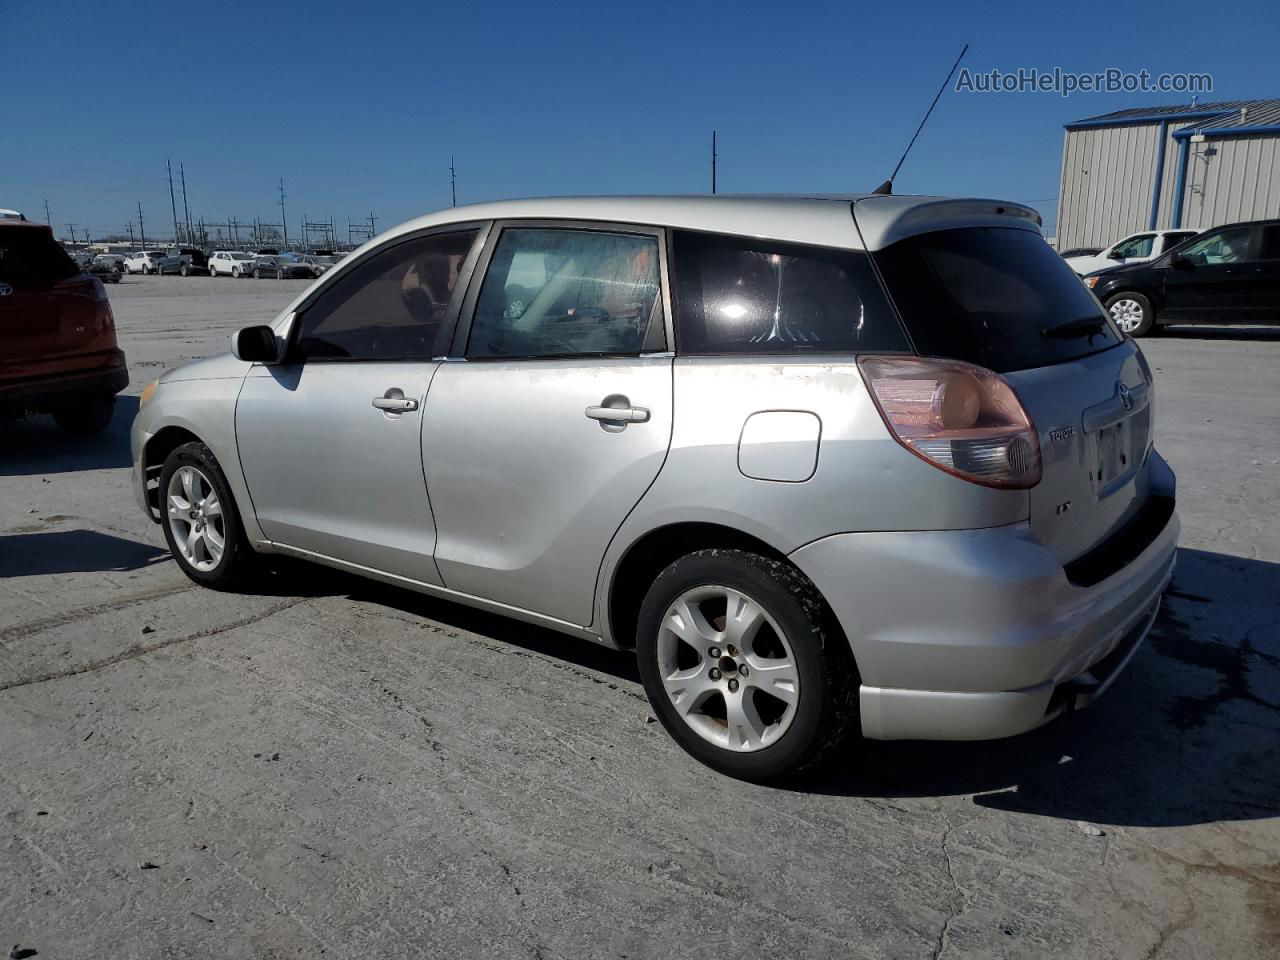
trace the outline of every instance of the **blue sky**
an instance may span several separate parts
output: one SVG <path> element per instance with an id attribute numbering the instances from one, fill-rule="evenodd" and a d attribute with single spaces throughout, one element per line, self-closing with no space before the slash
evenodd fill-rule
<path id="1" fill-rule="evenodd" d="M 449 204 L 449 156 L 457 157 L 459 202 L 547 194 L 707 192 L 710 131 L 719 130 L 721 192 L 861 191 L 871 189 L 888 174 L 962 44 L 972 45 L 964 64 L 974 71 L 1028 67 L 1088 72 L 1108 68 L 1213 74 L 1213 100 L 1280 96 L 1275 50 L 1280 10 L 1274 0 L 1206 6 L 1202 3 L 899 3 L 504 2 L 490 3 L 290 2 L 122 3 L 1 0 L 0 127 L 0 203 L 42 217 L 46 199 L 61 235 L 71 221 L 98 233 L 123 230 L 141 200 L 149 229 L 172 230 L 165 159 L 185 162 L 192 218 L 279 221 L 277 182 L 283 176 L 291 235 L 303 215 L 345 222 L 376 213 L 379 228 Z M 1064 121 L 1127 107 L 1189 100 L 1178 94 L 980 94 L 947 92 L 898 178 L 897 193 L 977 194 L 1033 202 L 1053 226 Z"/>

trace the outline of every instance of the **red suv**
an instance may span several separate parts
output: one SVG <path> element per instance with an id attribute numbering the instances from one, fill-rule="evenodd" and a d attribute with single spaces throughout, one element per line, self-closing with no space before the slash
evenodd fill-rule
<path id="1" fill-rule="evenodd" d="M 83 273 L 55 241 L 50 227 L 24 221 L 0 220 L 0 419 L 50 412 L 61 427 L 71 432 L 88 433 L 103 430 L 111 420 L 116 394 L 129 384 L 124 353 L 118 348 L 113 316 L 102 281 Z"/>

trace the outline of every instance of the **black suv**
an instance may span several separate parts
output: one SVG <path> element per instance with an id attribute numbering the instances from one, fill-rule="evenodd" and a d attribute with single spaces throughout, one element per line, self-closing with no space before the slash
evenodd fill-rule
<path id="1" fill-rule="evenodd" d="M 1280 219 L 1231 224 L 1207 230 L 1153 260 L 1109 268 L 1091 273 L 1083 279 L 1103 303 L 1121 330 L 1137 338 L 1151 332 L 1156 325 L 1179 323 L 1280 323 Z"/>

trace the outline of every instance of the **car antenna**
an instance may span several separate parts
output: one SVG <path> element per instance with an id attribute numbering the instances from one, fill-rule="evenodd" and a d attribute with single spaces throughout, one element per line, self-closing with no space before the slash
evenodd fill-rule
<path id="1" fill-rule="evenodd" d="M 920 123 L 889 178 L 872 191 L 873 195 L 891 195 L 894 181 L 909 152 L 943 93 L 946 89 L 951 79 L 968 49 L 968 44 L 965 44 L 929 108 Z"/>

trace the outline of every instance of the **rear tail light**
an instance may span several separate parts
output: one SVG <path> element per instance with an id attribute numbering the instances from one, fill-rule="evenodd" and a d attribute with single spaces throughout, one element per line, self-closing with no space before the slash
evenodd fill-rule
<path id="1" fill-rule="evenodd" d="M 957 361 L 902 357 L 864 357 L 858 362 L 878 408 L 896 441 L 928 463 L 965 480 L 992 487 L 1022 489 L 1033 487 L 1041 478 L 1041 459 L 1036 428 L 1011 386 L 995 372 Z"/>

